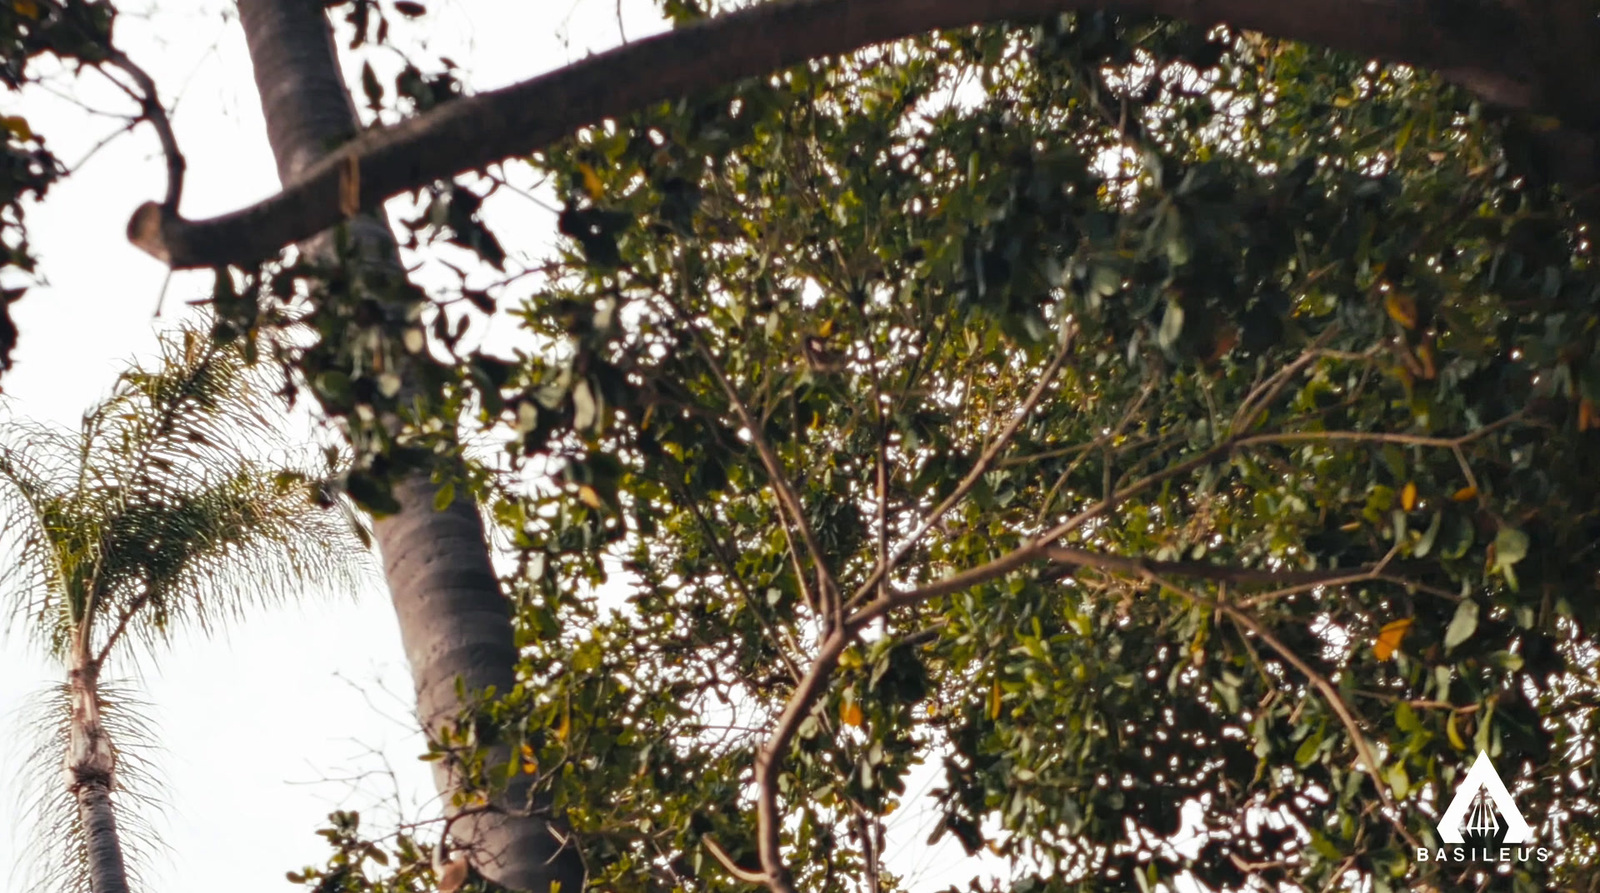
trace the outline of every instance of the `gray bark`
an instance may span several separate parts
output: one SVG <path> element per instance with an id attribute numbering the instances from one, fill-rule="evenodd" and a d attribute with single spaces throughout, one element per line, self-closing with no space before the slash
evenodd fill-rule
<path id="1" fill-rule="evenodd" d="M 98 670 L 81 642 L 69 682 L 71 711 L 66 769 L 72 794 L 77 801 L 89 872 L 90 888 L 94 893 L 128 893 L 129 887 L 111 793 L 114 782 L 115 756 L 101 720 L 98 687 Z"/>
<path id="2" fill-rule="evenodd" d="M 340 182 L 352 166 L 359 170 L 359 193 L 366 204 L 538 149 L 588 123 L 811 59 L 934 30 L 1009 19 L 1032 20 L 1065 12 L 1101 10 L 1120 14 L 1163 15 L 1204 26 L 1218 23 L 1436 71 L 1498 105 L 1557 117 L 1560 125 L 1547 139 L 1567 157 L 1557 177 L 1578 193 L 1600 181 L 1600 27 L 1591 0 L 1507 0 L 1467 3 L 1400 0 L 856 0 L 786 0 L 761 4 L 630 44 L 510 86 L 446 104 L 392 128 L 365 135 L 307 169 L 299 182 L 249 208 L 205 221 L 184 221 L 173 209 L 150 203 L 137 210 L 127 229 L 133 243 L 176 268 L 255 262 L 341 220 Z"/>
<path id="3" fill-rule="evenodd" d="M 129 889 L 126 872 L 109 784 L 96 781 L 77 785 L 74 790 L 85 837 L 91 889 L 94 893 L 128 893 Z"/>
<path id="4" fill-rule="evenodd" d="M 471 694 L 492 686 L 502 694 L 511 688 L 516 659 L 510 610 L 492 567 L 481 519 L 471 499 L 459 498 L 443 512 L 434 510 L 435 488 L 424 474 L 398 483 L 394 489 L 401 511 L 374 524 L 385 562 L 385 572 L 417 690 L 419 718 L 430 735 L 458 715 L 463 705 L 455 694 L 457 678 Z M 359 121 L 340 71 L 331 33 L 320 4 L 311 0 L 240 0 L 239 7 L 281 181 L 289 185 L 359 131 Z M 558 882 L 561 893 L 575 893 L 583 888 L 584 868 L 574 848 L 561 846 L 538 802 L 530 802 L 527 776 L 520 775 L 487 812 L 463 816 L 451 824 L 452 834 L 481 874 L 506 888 L 544 893 Z M 385 221 L 365 214 L 355 222 L 355 239 L 365 260 L 400 271 L 398 253 Z M 442 760 L 434 765 L 437 786 L 446 799 L 460 789 L 460 780 Z M 490 752 L 489 765 L 504 765 L 513 756 L 504 747 Z M 325 236 L 304 247 L 317 255 L 329 252 Z"/>

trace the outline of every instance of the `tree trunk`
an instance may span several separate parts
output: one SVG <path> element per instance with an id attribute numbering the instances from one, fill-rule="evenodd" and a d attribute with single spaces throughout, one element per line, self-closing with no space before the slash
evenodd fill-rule
<path id="1" fill-rule="evenodd" d="M 457 678 L 469 694 L 493 685 L 501 694 L 512 688 L 516 658 L 510 610 L 492 567 L 481 519 L 470 498 L 459 498 L 443 512 L 434 510 L 435 488 L 424 474 L 395 484 L 400 511 L 374 525 L 417 692 L 419 718 L 430 735 L 457 716 L 463 705 L 456 695 Z M 331 33 L 320 3 L 310 0 L 240 0 L 239 7 L 280 179 L 287 185 L 321 157 L 357 134 L 360 124 L 339 67 Z M 544 802 L 529 803 L 528 777 L 520 773 L 490 812 L 462 817 L 451 825 L 452 834 L 481 874 L 506 888 L 543 893 L 559 885 L 560 893 L 576 893 L 583 888 L 584 869 L 575 849 L 562 846 L 547 822 Z M 401 270 L 396 245 L 385 221 L 367 215 L 353 222 L 363 257 Z M 459 778 L 440 760 L 434 773 L 438 787 L 447 800 L 459 789 Z M 489 755 L 488 765 L 505 765 L 513 755 L 502 747 Z M 328 253 L 327 240 L 319 239 L 305 248 L 315 253 Z"/>
<path id="2" fill-rule="evenodd" d="M 77 801 L 84 838 L 91 892 L 96 893 L 129 893 L 128 881 L 111 795 L 114 778 L 114 753 L 101 721 L 98 688 L 98 666 L 81 654 L 69 676 L 71 715 L 66 769 L 71 792 Z"/>

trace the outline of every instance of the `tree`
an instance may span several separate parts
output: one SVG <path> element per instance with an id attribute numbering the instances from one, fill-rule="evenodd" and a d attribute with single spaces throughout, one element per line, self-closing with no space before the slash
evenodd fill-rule
<path id="1" fill-rule="evenodd" d="M 1003 851 L 1044 861 L 1035 885 L 1152 883 L 1171 867 L 1141 853 L 1172 834 L 1172 805 L 1208 796 L 1204 855 L 1179 868 L 1209 881 L 1454 882 L 1473 869 L 1420 863 L 1403 849 L 1431 835 L 1418 791 L 1443 796 L 1468 741 L 1518 756 L 1525 783 L 1559 777 L 1590 727 L 1585 605 L 1558 594 L 1591 585 L 1592 478 L 1582 445 L 1596 425 L 1588 206 L 1595 20 L 1583 3 L 1474 5 L 1472 17 L 1392 3 L 963 3 L 813 0 L 702 17 L 696 4 L 667 3 L 684 27 L 503 91 L 463 99 L 448 71 L 395 85 L 419 114 L 331 151 L 301 143 L 280 196 L 219 221 L 182 221 L 175 198 L 135 215 L 132 238 L 175 266 L 245 263 L 218 281 L 227 336 L 275 324 L 275 306 L 309 298 L 319 342 L 286 360 L 353 435 L 356 498 L 418 526 L 490 477 L 457 461 L 462 414 L 514 430 L 513 451 L 560 468 L 562 493 L 496 499 L 493 510 L 526 560 L 514 587 L 524 659 L 506 696 L 452 725 L 425 707 L 448 785 L 498 797 L 496 773 L 533 784 L 568 821 L 596 876 L 617 884 L 730 884 L 724 875 L 781 889 L 879 875 L 873 827 L 911 760 L 949 748 L 944 828 L 975 848 L 1000 824 Z M 559 178 L 571 253 L 522 318 L 565 351 L 515 362 L 458 352 L 459 330 L 382 267 L 361 227 L 282 264 L 253 264 L 407 189 L 427 194 L 427 213 L 409 227 L 505 259 L 472 184 L 435 181 L 530 150 Z M 1572 836 L 1567 861 L 1526 867 L 1525 887 L 1582 864 L 1588 781 L 1538 794 Z M 747 713 L 756 731 L 710 746 L 680 703 L 700 688 Z M 604 580 L 620 549 L 630 552 L 634 613 L 602 619 L 575 584 Z M 1281 813 L 1309 847 L 1247 831 L 1255 807 Z M 337 140 L 354 132 L 330 74 L 315 94 Z M 381 9 L 359 2 L 349 12 L 357 39 L 382 40 Z M 251 44 L 328 57 L 325 31 L 307 24 L 298 42 Z M 938 27 L 954 29 L 844 59 L 804 60 Z M 1147 775 L 1129 742 L 1154 739 L 1166 768 Z M 466 287 L 455 298 L 484 308 L 512 295 Z M 1434 69 L 1489 105 L 1412 66 L 1368 64 L 1366 54 Z M 464 663 L 505 677 L 503 648 Z M 985 89 L 936 113 L 966 75 Z M 1298 37 L 1362 55 L 1352 58 L 1275 39 Z M 964 27 L 991 16 L 1032 20 L 1016 27 Z"/>
<path id="2" fill-rule="evenodd" d="M 431 736 L 460 713 L 467 694 L 511 690 L 516 652 L 508 607 L 491 565 L 481 519 L 460 462 L 407 456 L 398 413 L 386 412 L 376 425 L 353 426 L 361 454 L 352 491 L 379 513 L 374 527 L 417 691 L 419 719 Z M 428 406 L 428 382 L 439 377 L 438 365 L 404 338 L 395 344 L 394 330 L 417 326 L 427 299 L 406 278 L 387 222 L 369 214 L 341 233 L 326 232 L 303 246 L 310 290 L 321 305 L 307 319 L 322 338 L 319 346 L 294 360 L 327 411 L 346 415 L 356 408 L 349 377 L 341 368 L 352 361 L 380 374 L 358 382 L 403 405 Z M 360 127 L 335 54 L 331 29 L 320 6 L 294 0 L 245 0 L 238 8 L 250 47 L 270 140 L 283 182 L 294 182 L 332 148 L 355 136 Z M 439 762 L 436 777 L 441 793 L 451 800 L 451 827 L 480 870 L 502 884 L 521 890 L 580 889 L 584 870 L 576 852 L 549 831 L 547 804 L 530 798 L 526 779 L 515 779 L 496 793 L 491 810 L 466 804 L 455 764 Z M 391 336 L 369 350 L 344 335 L 354 318 L 376 319 Z M 455 430 L 448 411 L 435 410 L 447 440 Z M 503 750 L 490 755 L 490 767 L 511 765 L 512 754 Z M 243 311 L 259 310 L 258 298 L 249 296 Z"/>
<path id="3" fill-rule="evenodd" d="M 529 740 L 601 878 L 645 890 L 665 864 L 681 888 L 830 889 L 849 875 L 882 885 L 874 824 L 898 805 L 910 765 L 943 762 L 942 832 L 1015 858 L 1017 889 L 1149 889 L 1185 874 L 1217 890 L 1270 885 L 1457 889 L 1489 882 L 1483 865 L 1436 861 L 1435 821 L 1477 751 L 1491 752 L 1556 856 L 1511 865 L 1515 890 L 1592 886 L 1593 637 L 1596 400 L 1595 273 L 1582 219 L 1524 176 L 1517 132 L 1488 122 L 1472 99 L 1421 73 L 1158 20 L 1083 16 L 1037 26 L 950 32 L 756 81 L 582 131 L 542 157 L 562 187 L 569 244 L 558 275 L 523 306 L 524 320 L 568 349 L 526 361 L 508 403 L 570 390 L 571 416 L 522 448 L 557 460 L 565 490 L 501 510 L 525 549 L 522 622 L 535 644 L 523 670 L 547 689 L 502 707 L 501 727 Z M 628 611 L 606 615 L 572 592 L 573 581 L 606 579 L 628 592 Z M 1186 804 L 1200 808 L 1189 854 L 1176 844 Z"/>
<path id="4" fill-rule="evenodd" d="M 12 420 L 0 432 L 0 525 L 11 562 L 2 584 L 13 622 L 21 625 L 62 664 L 68 680 L 46 706 L 48 738 L 34 755 L 42 884 L 53 889 L 117 893 L 130 890 L 117 804 L 139 767 L 127 768 L 141 728 L 108 680 L 108 669 L 131 658 L 130 649 L 155 649 L 182 628 L 205 631 L 253 607 L 276 604 L 317 588 L 350 588 L 359 576 L 353 561 L 359 546 L 319 480 L 305 468 L 266 465 L 242 445 L 271 443 L 282 429 L 253 402 L 261 398 L 238 350 L 217 345 L 207 334 L 187 331 L 166 341 L 159 367 L 124 372 L 110 398 L 87 413 L 77 435 Z"/>

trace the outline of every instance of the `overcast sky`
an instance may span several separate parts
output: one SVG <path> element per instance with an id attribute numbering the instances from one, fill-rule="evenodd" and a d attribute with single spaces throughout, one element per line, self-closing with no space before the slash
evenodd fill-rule
<path id="1" fill-rule="evenodd" d="M 165 845 L 145 880 L 153 893 L 289 892 L 285 871 L 322 861 L 328 852 L 313 832 L 332 808 L 351 808 L 391 819 L 397 807 L 409 820 L 428 815 L 433 791 L 411 716 L 411 683 L 386 593 L 374 590 L 259 615 L 215 640 L 185 640 L 138 679 L 162 739 L 158 761 L 167 809 L 154 823 Z M 189 300 L 202 296 L 208 276 L 180 273 L 166 285 L 166 268 L 129 246 L 122 232 L 131 209 L 163 192 L 164 170 L 153 135 L 142 129 L 106 144 L 29 213 L 30 230 L 48 280 L 13 309 L 21 334 L 15 368 L 2 380 L 10 414 L 72 426 L 106 391 L 129 357 L 151 355 L 158 331 L 182 319 Z M 136 0 L 123 4 L 117 30 L 120 47 L 151 72 L 168 103 L 177 103 L 174 124 L 189 165 L 183 212 L 194 218 L 229 211 L 273 193 L 277 185 L 241 32 L 227 2 L 166 0 L 147 7 Z M 496 87 L 549 69 L 662 27 L 647 0 L 457 0 L 432 3 L 424 25 L 395 27 L 395 42 L 454 59 L 476 91 Z M 0 647 L 0 796 L 0 887 L 19 890 L 20 875 L 11 874 L 26 834 L 13 803 L 19 745 L 26 745 L 29 731 L 16 728 L 17 711 L 29 696 L 60 679 L 54 669 L 13 634 Z M 122 123 L 37 91 L 23 97 L 0 96 L 6 114 L 23 114 L 65 162 L 74 164 Z M 966 880 L 977 867 L 950 845 L 932 851 L 917 843 L 928 834 L 927 812 L 910 804 L 890 822 L 893 869 L 918 879 L 915 889 L 932 892 Z M 514 254 L 542 255 L 553 229 L 548 215 L 528 201 L 502 200 L 489 206 L 497 230 Z M 126 113 L 127 98 L 93 74 L 57 84 L 94 108 Z M 914 794 L 934 779 L 926 772 L 911 782 Z"/>

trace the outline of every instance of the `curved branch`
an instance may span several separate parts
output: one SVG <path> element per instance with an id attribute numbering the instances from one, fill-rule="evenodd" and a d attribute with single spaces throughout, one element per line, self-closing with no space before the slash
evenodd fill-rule
<path id="1" fill-rule="evenodd" d="M 150 75 L 121 51 L 112 48 L 106 58 L 107 62 L 129 76 L 138 88 L 137 93 L 128 91 L 141 106 L 140 118 L 151 123 L 156 132 L 166 160 L 168 178 L 165 198 L 159 207 L 175 215 L 182 193 L 186 169 L 186 161 L 179 148 L 167 109 L 161 104 L 157 87 Z"/>
<path id="2" fill-rule="evenodd" d="M 1123 14 L 1168 16 L 1204 26 L 1226 22 L 1234 27 L 1437 70 L 1494 102 L 1518 108 L 1553 107 L 1565 115 L 1584 115 L 1580 93 L 1590 96 L 1596 62 L 1581 51 L 1600 43 L 1592 37 L 1593 21 L 1563 8 L 1549 15 L 1570 25 L 1559 32 L 1583 38 L 1554 62 L 1546 38 L 1561 23 L 1533 23 L 1505 9 L 1497 15 L 1457 16 L 1449 6 L 1394 0 L 970 0 L 780 0 L 710 19 L 599 54 L 539 77 L 450 103 L 393 127 L 370 131 L 321 159 L 275 196 L 240 211 L 203 221 L 185 221 L 171 208 L 149 203 L 137 210 L 127 229 L 134 244 L 177 269 L 257 262 L 346 218 L 340 195 L 359 191 L 359 201 L 345 206 L 371 207 L 392 196 L 542 148 L 582 126 L 663 101 L 803 62 L 925 32 L 1009 19 L 1037 19 L 1064 12 L 1098 10 Z"/>

